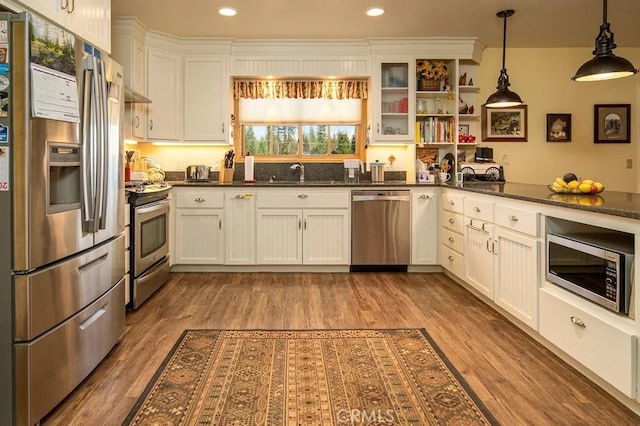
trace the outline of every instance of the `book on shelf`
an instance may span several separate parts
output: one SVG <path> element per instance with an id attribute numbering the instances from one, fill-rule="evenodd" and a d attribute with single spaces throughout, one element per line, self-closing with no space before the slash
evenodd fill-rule
<path id="1" fill-rule="evenodd" d="M 415 139 L 418 144 L 452 143 L 455 135 L 454 132 L 454 120 L 450 118 L 446 119 L 442 119 L 438 117 L 430 117 L 425 120 L 416 122 L 416 132 Z"/>

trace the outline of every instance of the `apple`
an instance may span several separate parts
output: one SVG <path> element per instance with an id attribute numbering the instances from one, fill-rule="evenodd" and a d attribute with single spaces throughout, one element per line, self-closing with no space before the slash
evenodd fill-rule
<path id="1" fill-rule="evenodd" d="M 591 186 L 591 190 L 590 193 L 593 194 L 597 194 L 599 191 L 599 189 L 597 185 L 592 184 Z"/>

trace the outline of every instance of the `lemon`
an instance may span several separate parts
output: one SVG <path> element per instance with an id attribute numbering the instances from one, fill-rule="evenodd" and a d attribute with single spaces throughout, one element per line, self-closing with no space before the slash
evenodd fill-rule
<path id="1" fill-rule="evenodd" d="M 590 185 L 594 183 L 594 181 L 590 179 L 586 179 L 581 182 L 583 184 L 588 184 Z"/>
<path id="2" fill-rule="evenodd" d="M 567 183 L 567 185 L 570 189 L 574 189 L 579 187 L 580 186 L 580 182 L 576 180 L 574 180 Z"/>

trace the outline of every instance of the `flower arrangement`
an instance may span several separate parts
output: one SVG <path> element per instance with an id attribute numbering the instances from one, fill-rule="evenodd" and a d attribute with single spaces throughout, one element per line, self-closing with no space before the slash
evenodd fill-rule
<path id="1" fill-rule="evenodd" d="M 451 164 L 450 166 L 449 161 L 450 160 L 444 159 L 442 163 L 441 169 L 443 173 L 448 173 L 451 168 Z"/>
<path id="2" fill-rule="evenodd" d="M 438 80 L 449 75 L 448 69 L 445 64 L 441 61 L 437 61 L 419 60 L 417 63 L 416 75 L 418 79 L 423 78 L 430 80 Z"/>

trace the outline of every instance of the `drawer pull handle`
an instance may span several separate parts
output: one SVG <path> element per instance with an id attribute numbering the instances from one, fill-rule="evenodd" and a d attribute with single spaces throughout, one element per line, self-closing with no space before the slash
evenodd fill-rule
<path id="1" fill-rule="evenodd" d="M 427 194 L 423 194 L 421 195 L 420 195 L 419 199 L 431 199 L 432 197 L 432 196 Z"/>
<path id="2" fill-rule="evenodd" d="M 450 200 L 449 201 L 448 203 L 452 206 L 455 204 L 454 201 Z"/>
<path id="3" fill-rule="evenodd" d="M 298 198 L 304 199 L 308 198 L 308 195 L 306 194 L 301 194 L 297 196 L 299 197 Z"/>
<path id="4" fill-rule="evenodd" d="M 474 211 L 478 213 L 482 212 L 481 211 L 481 210 L 480 208 L 476 206 L 475 208 L 474 206 Z"/>
<path id="5" fill-rule="evenodd" d="M 449 242 L 453 243 L 454 242 L 454 238 L 450 236 L 448 239 Z"/>
<path id="6" fill-rule="evenodd" d="M 452 218 L 451 218 L 447 221 L 451 224 L 455 223 L 454 222 L 454 219 Z"/>
<path id="7" fill-rule="evenodd" d="M 516 222 L 518 221 L 518 217 L 513 215 L 510 215 L 509 218 L 509 220 Z"/>
<path id="8" fill-rule="evenodd" d="M 221 231 L 222 227 L 222 219 L 219 219 L 219 228 Z"/>
<path id="9" fill-rule="evenodd" d="M 454 261 L 454 257 L 450 255 L 448 257 L 449 262 L 450 261 Z"/>
<path id="10" fill-rule="evenodd" d="M 205 202 L 205 199 L 200 197 L 197 198 L 193 201 L 200 203 Z"/>
<path id="11" fill-rule="evenodd" d="M 573 324 L 583 328 L 586 328 L 586 326 L 584 322 L 579 318 L 574 316 L 571 316 L 570 319 Z"/>
<path id="12" fill-rule="evenodd" d="M 237 199 L 245 199 L 246 197 L 246 196 L 242 194 L 239 194 L 234 197 Z"/>

